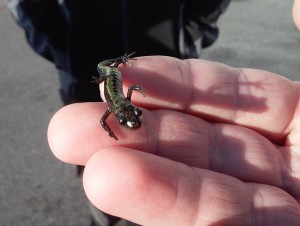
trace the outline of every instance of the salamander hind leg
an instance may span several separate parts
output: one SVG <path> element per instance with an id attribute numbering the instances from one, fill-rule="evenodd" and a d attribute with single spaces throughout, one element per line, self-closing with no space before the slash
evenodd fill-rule
<path id="1" fill-rule="evenodd" d="M 126 53 L 122 56 L 115 59 L 115 61 L 113 65 L 114 67 L 118 67 L 119 63 L 120 64 L 126 65 L 126 63 L 130 64 L 131 66 L 133 65 L 128 62 L 130 60 L 135 60 L 137 59 L 131 57 L 136 53 L 134 52 L 133 52 L 129 54 Z"/>

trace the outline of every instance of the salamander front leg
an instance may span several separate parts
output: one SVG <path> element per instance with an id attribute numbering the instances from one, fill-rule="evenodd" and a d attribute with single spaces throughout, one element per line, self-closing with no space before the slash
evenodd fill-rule
<path id="1" fill-rule="evenodd" d="M 144 91 L 141 85 L 131 85 L 128 89 L 127 95 L 127 99 L 130 101 L 131 99 L 133 89 L 134 90 L 136 90 L 140 92 L 145 97 Z"/>
<path id="2" fill-rule="evenodd" d="M 104 78 L 102 77 L 97 77 L 93 76 L 91 81 L 89 82 L 100 84 L 104 81 Z"/>
<path id="3" fill-rule="evenodd" d="M 101 119 L 100 122 L 105 131 L 109 134 L 108 135 L 116 140 L 118 140 L 117 136 L 114 133 L 108 125 L 107 126 L 106 120 L 108 117 L 112 112 L 111 108 L 110 110 L 109 108 L 104 114 Z"/>

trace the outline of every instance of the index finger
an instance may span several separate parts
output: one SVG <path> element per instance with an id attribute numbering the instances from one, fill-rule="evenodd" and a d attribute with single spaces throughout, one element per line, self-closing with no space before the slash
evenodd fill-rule
<path id="1" fill-rule="evenodd" d="M 292 120 L 296 111 L 299 107 L 299 84 L 298 84 L 280 76 L 266 71 L 251 69 L 234 68 L 218 63 L 195 59 L 181 60 L 174 58 L 162 56 L 151 56 L 147 57 L 141 57 L 133 63 L 134 67 L 126 67 L 122 69 L 125 87 L 133 84 L 140 84 L 144 87 L 145 93 L 147 98 L 143 98 L 138 95 L 133 96 L 133 101 L 138 103 L 142 107 L 153 109 L 169 109 L 176 110 L 195 115 L 214 122 L 223 122 L 235 124 L 251 128 L 261 133 L 274 141 L 279 141 L 285 137 L 289 132 L 292 126 Z"/>

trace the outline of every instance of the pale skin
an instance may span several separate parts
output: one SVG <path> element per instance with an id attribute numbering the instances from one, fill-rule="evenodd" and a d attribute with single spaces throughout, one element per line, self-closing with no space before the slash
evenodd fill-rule
<path id="1" fill-rule="evenodd" d="M 120 126 L 112 116 L 107 120 L 118 137 L 118 142 L 110 138 L 99 124 L 100 117 L 107 109 L 106 103 L 90 103 L 74 104 L 63 108 L 55 114 L 50 123 L 48 133 L 49 144 L 54 154 L 64 162 L 86 166 L 83 177 L 84 189 L 91 202 L 98 208 L 110 214 L 124 218 L 142 225 L 300 225 L 300 83 L 291 81 L 280 76 L 262 70 L 232 68 L 222 64 L 199 60 L 188 60 L 182 61 L 174 58 L 157 56 L 139 58 L 132 63 L 134 67 L 119 67 L 123 74 L 125 89 L 133 83 L 141 84 L 145 90 L 146 98 L 133 93 L 132 102 L 143 109 L 143 126 L 134 132 Z M 295 24 L 300 24 L 295 16 Z M 299 7 L 299 0 L 294 5 Z"/>
<path id="2" fill-rule="evenodd" d="M 294 1 L 293 12 L 293 17 L 295 24 L 300 31 L 300 15 L 299 11 L 300 7 L 300 0 L 296 0 Z"/>

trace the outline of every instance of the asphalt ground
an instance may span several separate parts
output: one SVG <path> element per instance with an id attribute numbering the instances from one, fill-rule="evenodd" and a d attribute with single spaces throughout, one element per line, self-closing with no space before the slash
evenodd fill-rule
<path id="1" fill-rule="evenodd" d="M 49 149 L 46 136 L 48 123 L 52 116 L 62 105 L 58 93 L 58 82 L 56 70 L 53 65 L 36 55 L 29 47 L 25 40 L 23 32 L 17 26 L 7 10 L 3 10 L 0 14 L 0 151 L 0 225 L 6 226 L 59 225 L 66 225 L 83 226 L 89 224 L 89 210 L 80 180 L 75 177 L 75 167 L 62 163 L 55 158 Z M 291 14 L 292 0 L 266 0 L 262 1 L 250 0 L 236 0 L 231 3 L 227 12 L 220 18 L 219 25 L 221 31 L 219 40 L 211 47 L 204 50 L 201 58 L 224 63 L 232 66 L 264 69 L 287 77 L 293 80 L 300 80 L 299 66 L 300 56 L 300 33 L 293 24 Z"/>

